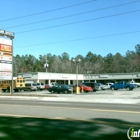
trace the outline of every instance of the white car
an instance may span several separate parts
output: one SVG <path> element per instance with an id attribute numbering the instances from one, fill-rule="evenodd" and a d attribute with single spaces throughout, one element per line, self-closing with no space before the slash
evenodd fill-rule
<path id="1" fill-rule="evenodd" d="M 99 83 L 98 82 L 99 86 L 98 90 L 105 90 L 106 88 L 107 87 L 103 84 L 101 83 Z"/>
<path id="2" fill-rule="evenodd" d="M 110 89 L 110 86 L 114 84 L 115 83 L 106 83 L 104 86 L 105 89 Z"/>
<path id="3" fill-rule="evenodd" d="M 37 83 L 37 89 L 40 90 L 45 90 L 45 84 L 43 83 Z"/>
<path id="4" fill-rule="evenodd" d="M 137 86 L 138 87 L 140 87 L 140 83 L 138 83 L 132 80 L 133 81 L 128 82 L 131 84 L 133 84 Z"/>

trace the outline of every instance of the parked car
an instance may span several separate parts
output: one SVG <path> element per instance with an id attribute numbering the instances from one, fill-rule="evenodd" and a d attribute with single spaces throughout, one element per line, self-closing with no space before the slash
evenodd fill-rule
<path id="1" fill-rule="evenodd" d="M 50 87 L 57 86 L 59 84 L 56 82 L 51 82 L 49 85 Z"/>
<path id="2" fill-rule="evenodd" d="M 78 87 L 80 88 L 80 92 L 92 92 L 94 90 L 89 86 L 87 86 L 83 84 L 79 84 Z M 73 88 L 74 93 L 76 90 L 77 85 L 76 84 Z"/>
<path id="3" fill-rule="evenodd" d="M 105 85 L 105 89 L 110 89 L 111 85 L 115 84 L 113 83 L 106 83 Z"/>
<path id="4" fill-rule="evenodd" d="M 90 86 L 91 87 L 94 92 L 95 90 L 95 92 L 99 90 L 99 86 L 98 83 L 94 82 L 86 82 L 82 83 L 83 85 Z"/>
<path id="5" fill-rule="evenodd" d="M 50 87 L 48 90 L 49 92 L 56 93 L 54 92 L 59 93 L 72 93 L 72 89 L 69 85 L 63 84 L 58 84 L 58 85 Z"/>
<path id="6" fill-rule="evenodd" d="M 136 85 L 133 84 L 127 83 L 124 81 L 116 83 L 113 84 L 113 86 L 112 84 L 110 88 L 113 90 L 123 89 L 132 90 L 137 87 L 136 86 Z"/>
<path id="7" fill-rule="evenodd" d="M 74 90 L 75 85 L 73 84 L 69 84 L 69 85 L 71 88 L 73 94 Z"/>
<path id="8" fill-rule="evenodd" d="M 24 91 L 37 91 L 37 85 L 34 83 L 25 83 Z"/>
<path id="9" fill-rule="evenodd" d="M 136 87 L 140 87 L 140 83 L 136 82 L 133 80 L 128 83 L 136 85 Z"/>
<path id="10" fill-rule="evenodd" d="M 37 83 L 37 89 L 40 90 L 45 90 L 45 84 L 43 83 Z"/>
<path id="11" fill-rule="evenodd" d="M 46 91 L 47 90 L 52 87 L 48 84 L 46 84 L 45 87 Z"/>
<path id="12" fill-rule="evenodd" d="M 99 86 L 98 90 L 105 90 L 106 88 L 107 87 L 103 84 L 101 83 L 99 83 L 98 82 Z"/>

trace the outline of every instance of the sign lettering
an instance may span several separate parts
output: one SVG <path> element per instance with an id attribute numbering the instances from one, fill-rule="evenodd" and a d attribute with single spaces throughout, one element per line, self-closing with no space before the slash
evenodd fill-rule
<path id="1" fill-rule="evenodd" d="M 12 46 L 0 44 L 0 49 L 1 51 L 12 52 Z"/>
<path id="2" fill-rule="evenodd" d="M 2 36 L 6 36 L 10 38 L 14 38 L 14 34 L 15 33 L 4 30 L 0 29 L 0 35 Z"/>

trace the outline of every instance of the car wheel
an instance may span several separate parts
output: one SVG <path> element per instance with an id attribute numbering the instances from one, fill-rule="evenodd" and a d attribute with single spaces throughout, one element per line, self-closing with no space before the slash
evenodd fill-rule
<path id="1" fill-rule="evenodd" d="M 66 94 L 69 92 L 66 90 L 63 92 Z"/>
<path id="2" fill-rule="evenodd" d="M 2 89 L 3 92 L 6 92 L 6 89 Z"/>
<path id="3" fill-rule="evenodd" d="M 133 90 L 129 87 L 126 87 L 126 90 Z"/>
<path id="4" fill-rule="evenodd" d="M 115 90 L 115 88 L 113 87 L 110 88 L 113 90 Z"/>
<path id="5" fill-rule="evenodd" d="M 16 89 L 15 88 L 15 92 L 18 92 L 20 90 Z"/>
<path id="6" fill-rule="evenodd" d="M 52 93 L 54 93 L 53 89 L 51 92 Z"/>

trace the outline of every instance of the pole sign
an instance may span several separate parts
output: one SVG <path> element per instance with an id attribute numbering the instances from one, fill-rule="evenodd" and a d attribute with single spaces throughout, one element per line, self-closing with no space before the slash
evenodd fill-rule
<path id="1" fill-rule="evenodd" d="M 9 38 L 14 39 L 14 34 L 15 33 L 4 30 L 0 29 L 0 36 L 8 37 Z"/>
<path id="2" fill-rule="evenodd" d="M 0 38 L 0 80 L 12 80 L 13 74 L 12 76 L 13 70 L 13 62 L 12 58 L 13 60 L 13 55 L 12 40 L 14 37 L 14 33 L 8 31 L 2 30 L 0 28 L 0 36 L 4 37 L 2 38 Z M 11 39 L 6 39 L 6 37 L 9 38 Z"/>

